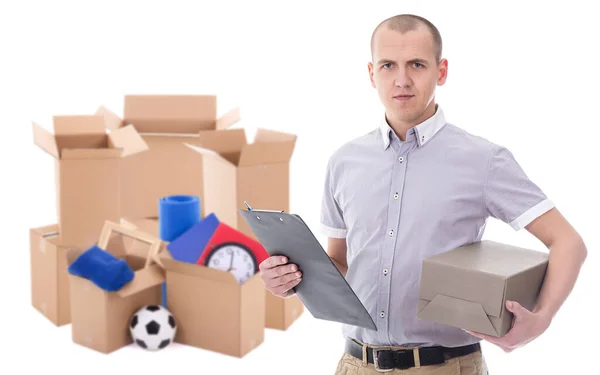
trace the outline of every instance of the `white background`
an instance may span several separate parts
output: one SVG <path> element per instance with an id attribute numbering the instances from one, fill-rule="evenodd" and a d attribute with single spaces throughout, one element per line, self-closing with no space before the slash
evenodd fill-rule
<path id="1" fill-rule="evenodd" d="M 368 79 L 369 41 L 373 28 L 383 19 L 398 13 L 415 13 L 426 17 L 439 27 L 444 41 L 443 56 L 449 59 L 448 83 L 438 88 L 437 101 L 443 108 L 449 122 L 509 147 L 531 178 L 539 184 L 586 240 L 590 255 L 575 289 L 545 335 L 509 355 L 487 343 L 483 347 L 492 374 L 557 374 L 594 373 L 596 365 L 598 260 L 598 136 L 597 93 L 599 83 L 597 41 L 600 30 L 592 1 L 524 2 L 393 1 L 310 5 L 306 2 L 238 3 L 217 0 L 191 3 L 167 2 L 52 1 L 3 3 L 0 9 L 1 66 L 0 73 L 2 141 L 3 245 L 1 335 L 0 373 L 12 373 L 59 371 L 63 374 L 152 373 L 175 373 L 210 374 L 258 373 L 263 374 L 332 374 L 343 351 L 340 325 L 315 319 L 307 312 L 286 332 L 266 330 L 264 343 L 242 359 L 177 344 L 157 354 L 129 347 L 105 356 L 71 343 L 70 326 L 55 328 L 30 306 L 28 228 L 55 222 L 54 164 L 51 158 L 32 144 L 31 120 L 51 129 L 51 115 L 92 113 L 101 103 L 121 114 L 124 93 L 216 93 L 223 96 L 219 104 L 222 112 L 239 103 L 250 138 L 257 126 L 298 134 L 298 144 L 292 160 L 292 210 L 304 216 L 310 226 L 318 226 L 322 179 L 327 158 L 340 145 L 375 128 L 382 109 Z M 516 232 L 500 221 L 490 221 L 484 238 L 543 250 L 542 244 L 525 231 Z M 10 372 L 7 366 L 19 366 Z"/>

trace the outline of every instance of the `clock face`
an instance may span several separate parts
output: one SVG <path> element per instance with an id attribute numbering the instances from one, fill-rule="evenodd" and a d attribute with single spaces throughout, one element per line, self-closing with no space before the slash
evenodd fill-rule
<path id="1" fill-rule="evenodd" d="M 237 243 L 224 243 L 216 246 L 212 249 L 205 262 L 208 267 L 222 270 L 227 272 L 231 272 L 238 282 L 238 283 L 242 284 L 251 277 L 258 271 L 258 266 L 254 254 L 244 245 Z"/>

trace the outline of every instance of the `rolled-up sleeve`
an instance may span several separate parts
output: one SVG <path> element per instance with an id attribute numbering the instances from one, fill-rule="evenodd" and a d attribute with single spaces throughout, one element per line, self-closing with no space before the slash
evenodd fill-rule
<path id="1" fill-rule="evenodd" d="M 321 233 L 327 237 L 338 238 L 345 238 L 347 231 L 344 220 L 342 210 L 335 196 L 335 177 L 333 169 L 333 157 L 328 162 L 325 176 L 321 208 L 321 220 L 320 218 Z"/>
<path id="2" fill-rule="evenodd" d="M 514 155 L 505 147 L 496 146 L 490 160 L 484 191 L 484 201 L 488 215 L 498 219 L 508 224 L 515 230 L 520 230 L 537 218 L 554 207 L 554 203 L 549 199 L 539 186 L 530 179 L 515 159 Z"/>

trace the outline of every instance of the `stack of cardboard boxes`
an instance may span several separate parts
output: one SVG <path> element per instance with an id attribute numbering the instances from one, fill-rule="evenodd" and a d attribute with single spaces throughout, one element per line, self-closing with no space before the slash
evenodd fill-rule
<path id="1" fill-rule="evenodd" d="M 117 293 L 91 293 L 95 286 L 67 273 L 68 253 L 97 245 L 106 221 L 120 222 L 158 239 L 158 202 L 161 197 L 173 195 L 194 195 L 200 197 L 202 218 L 213 212 L 224 223 L 252 238 L 257 239 L 236 211 L 245 208 L 245 199 L 258 208 L 289 211 L 289 164 L 296 141 L 295 135 L 259 128 L 253 143 L 248 143 L 244 129 L 229 129 L 240 120 L 240 109 L 234 108 L 221 117 L 217 117 L 217 97 L 210 95 L 125 95 L 123 117 L 101 105 L 94 115 L 54 117 L 54 136 L 37 124 L 33 125 L 35 143 L 56 159 L 57 224 L 31 230 L 31 273 L 33 306 L 57 325 L 76 323 L 81 299 L 95 298 L 102 301 L 126 297 Z M 167 286 L 167 306 L 180 323 L 176 340 L 181 343 L 241 357 L 263 342 L 265 328 L 286 330 L 305 310 L 298 297 L 282 299 L 265 290 L 258 274 L 240 286 L 231 274 L 195 265 L 181 263 L 170 258 L 162 240 L 160 256 L 156 258 Z M 89 333 L 77 339 L 74 331 L 73 338 L 75 342 L 103 352 L 110 352 L 123 346 L 124 339 L 109 341 L 114 328 L 109 324 L 97 332 Z M 132 255 L 131 244 L 123 243 L 108 250 L 121 257 L 127 257 L 137 271 L 143 254 Z M 135 291 L 150 290 L 146 294 L 154 299 L 160 279 L 152 267 L 154 276 L 140 279 Z M 83 282 L 77 292 L 68 290 Z M 197 294 L 196 298 L 189 298 L 191 292 Z"/>

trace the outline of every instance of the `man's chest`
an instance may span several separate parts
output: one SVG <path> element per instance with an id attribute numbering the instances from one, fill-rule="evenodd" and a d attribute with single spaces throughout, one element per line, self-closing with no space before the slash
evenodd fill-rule
<path id="1" fill-rule="evenodd" d="M 440 230 L 445 231 L 466 227 L 470 230 L 480 225 L 484 213 L 483 198 L 485 175 L 481 163 L 471 162 L 458 157 L 432 158 L 427 155 L 410 154 L 400 158 L 395 155 L 379 161 L 355 160 L 344 167 L 334 192 L 339 203 L 349 232 L 361 233 L 367 237 L 393 235 L 404 230 L 419 230 L 425 234 Z"/>

